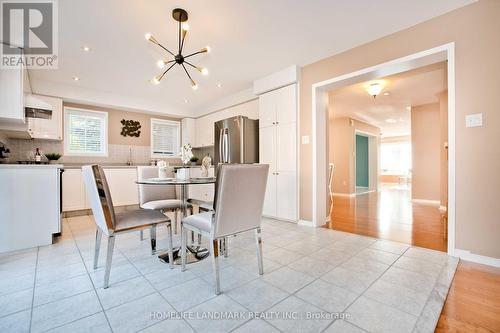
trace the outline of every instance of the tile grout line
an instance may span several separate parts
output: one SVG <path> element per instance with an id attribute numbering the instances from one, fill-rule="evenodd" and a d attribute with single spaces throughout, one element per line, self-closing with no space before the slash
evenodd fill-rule
<path id="1" fill-rule="evenodd" d="M 39 247 L 37 247 L 36 257 L 35 270 L 33 285 L 32 298 L 31 306 L 30 311 L 29 331 L 30 332 L 31 332 L 32 320 L 33 315 L 34 301 L 36 284 L 37 270 L 38 266 L 39 254 Z"/>
<path id="2" fill-rule="evenodd" d="M 83 264 L 87 273 L 88 278 L 89 278 L 93 288 L 94 294 L 95 294 L 103 313 L 105 317 L 111 332 L 113 332 L 113 328 L 112 328 L 107 315 L 105 311 L 101 301 L 98 295 L 94 282 L 91 277 L 88 269 L 86 265 L 85 266 L 85 261 L 82 254 L 77 242 L 74 236 L 73 231 L 69 222 L 67 222 L 69 231 L 77 249 Z"/>

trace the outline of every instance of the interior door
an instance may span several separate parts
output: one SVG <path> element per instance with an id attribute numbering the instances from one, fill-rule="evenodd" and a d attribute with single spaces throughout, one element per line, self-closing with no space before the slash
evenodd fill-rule
<path id="1" fill-rule="evenodd" d="M 260 129 L 259 140 L 259 160 L 261 164 L 269 164 L 269 172 L 264 203 L 263 214 L 267 216 L 276 216 L 276 175 L 275 177 L 276 169 L 276 129 L 274 125 L 270 127 L 265 127 Z"/>

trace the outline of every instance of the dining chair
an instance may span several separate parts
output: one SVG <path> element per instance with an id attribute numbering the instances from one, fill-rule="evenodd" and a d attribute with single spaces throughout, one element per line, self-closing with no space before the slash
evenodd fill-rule
<path id="1" fill-rule="evenodd" d="M 127 211 L 120 213 L 115 213 L 111 195 L 103 168 L 98 165 L 88 165 L 82 167 L 82 171 L 84 179 L 85 189 L 91 204 L 92 211 L 97 228 L 93 268 L 97 270 L 101 240 L 104 233 L 108 238 L 107 253 L 104 280 L 104 288 L 108 288 L 115 240 L 115 236 L 122 233 L 150 229 L 151 237 L 151 251 L 153 255 L 156 250 L 156 229 L 159 224 L 166 224 L 168 231 L 167 241 L 168 243 L 168 252 L 170 268 L 173 268 L 172 233 L 170 219 L 159 211 L 138 209 Z"/>
<path id="2" fill-rule="evenodd" d="M 178 199 L 177 191 L 175 186 L 141 185 L 138 185 L 139 193 L 139 206 L 143 209 L 154 210 L 158 210 L 163 213 L 169 211 L 174 213 L 174 218 L 173 227 L 174 233 L 177 233 L 178 215 L 179 211 L 183 208 L 183 204 L 182 200 Z M 137 172 L 138 180 L 142 180 L 150 178 L 158 178 L 158 167 L 154 166 L 137 166 Z M 172 170 L 167 176 L 174 178 L 175 176 Z M 143 235 L 141 231 L 141 240 L 143 239 Z"/>
<path id="3" fill-rule="evenodd" d="M 262 246 L 261 233 L 261 219 L 268 174 L 269 165 L 261 164 L 222 164 L 218 166 L 213 211 L 205 212 L 189 216 L 181 220 L 181 254 L 182 272 L 186 267 L 186 253 L 187 231 L 193 231 L 209 238 L 215 284 L 215 294 L 220 294 L 219 261 L 219 240 L 223 240 L 228 236 L 254 230 L 256 240 L 259 275 L 263 274 Z"/>

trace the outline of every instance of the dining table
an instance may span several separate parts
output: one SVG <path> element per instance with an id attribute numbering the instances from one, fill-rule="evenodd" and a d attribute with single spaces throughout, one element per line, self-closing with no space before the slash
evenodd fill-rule
<path id="1" fill-rule="evenodd" d="M 215 184 L 215 177 L 194 177 L 192 178 L 149 178 L 136 181 L 136 184 L 144 185 L 165 186 L 175 186 L 180 189 L 180 198 L 182 201 L 182 205 L 181 209 L 183 218 L 187 217 L 187 210 L 190 205 L 188 196 L 189 196 L 188 186 L 192 186 L 206 184 Z M 194 234 L 192 234 L 192 244 L 187 246 L 187 262 L 188 264 L 197 262 L 208 257 L 209 253 L 208 249 L 201 247 L 201 243 L 194 244 Z M 180 247 L 176 246 L 173 251 L 174 265 L 180 265 L 181 263 Z M 158 254 L 158 258 L 165 263 L 169 263 L 168 252 Z"/>

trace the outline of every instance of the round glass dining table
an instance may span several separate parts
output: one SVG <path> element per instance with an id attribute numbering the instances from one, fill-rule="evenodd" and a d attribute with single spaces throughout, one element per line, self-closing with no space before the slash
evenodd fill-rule
<path id="1" fill-rule="evenodd" d="M 181 189 L 180 194 L 182 202 L 182 216 L 187 218 L 187 210 L 189 206 L 188 197 L 188 185 L 212 184 L 215 183 L 215 177 L 199 177 L 195 178 L 188 178 L 184 179 L 172 178 L 152 178 L 137 180 L 136 183 L 142 185 L 169 186 L 176 186 Z M 205 259 L 209 254 L 208 249 L 202 248 L 198 243 L 196 246 L 192 245 L 187 246 L 187 263 L 193 263 Z M 173 252 L 174 264 L 180 265 L 181 261 L 180 251 L 180 247 L 175 247 Z M 161 261 L 168 263 L 168 253 L 163 253 L 158 256 Z M 193 241 L 194 236 L 192 238 Z"/>

